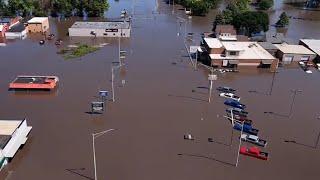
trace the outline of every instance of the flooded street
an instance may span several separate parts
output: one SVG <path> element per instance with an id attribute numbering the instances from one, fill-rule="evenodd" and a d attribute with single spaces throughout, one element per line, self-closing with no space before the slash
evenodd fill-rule
<path id="1" fill-rule="evenodd" d="M 107 110 L 102 114 L 89 115 L 91 101 L 98 100 L 98 90 L 111 90 L 111 66 L 113 61 L 118 61 L 118 39 L 69 38 L 65 35 L 75 19 L 60 22 L 54 19 L 50 20 L 51 31 L 64 41 L 64 46 L 84 42 L 95 45 L 110 43 L 98 51 L 79 59 L 63 60 L 52 40 L 41 47 L 37 42 L 43 37 L 33 36 L 23 40 L 9 41 L 6 47 L 0 47 L 0 101 L 0 119 L 20 119 L 25 117 L 33 128 L 25 146 L 0 173 L 0 179 L 13 180 L 63 180 L 94 179 L 92 144 L 92 133 L 112 128 L 117 129 L 95 140 L 96 147 L 98 179 L 145 180 L 183 180 L 242 179 L 249 180 L 290 179 L 294 180 L 319 178 L 320 147 L 317 143 L 320 131 L 319 106 L 320 72 L 314 69 L 312 74 L 307 74 L 299 68 L 279 68 L 275 75 L 266 71 L 258 70 L 243 70 L 239 73 L 230 73 L 218 74 L 218 80 L 214 82 L 214 89 L 219 86 L 230 86 L 236 89 L 242 103 L 246 104 L 255 128 L 260 129 L 259 136 L 269 142 L 264 150 L 270 153 L 270 160 L 264 161 L 240 155 L 239 166 L 235 167 L 240 132 L 232 129 L 232 125 L 223 117 L 226 108 L 223 98 L 219 97 L 217 91 L 213 92 L 212 102 L 208 104 L 208 90 L 199 87 L 208 87 L 208 70 L 201 66 L 196 70 L 192 67 L 186 53 L 183 41 L 184 25 L 180 26 L 176 17 L 186 18 L 186 32 L 195 32 L 195 42 L 189 44 L 197 45 L 200 33 L 211 30 L 216 11 L 211 11 L 207 17 L 194 17 L 188 20 L 178 6 L 174 10 L 162 1 L 123 0 L 117 1 L 110 0 L 111 9 L 106 13 L 107 17 L 115 18 L 124 7 L 130 12 L 134 11 L 131 39 L 121 39 L 121 48 L 127 51 L 127 56 L 122 67 L 115 71 L 115 102 L 107 101 Z M 320 11 L 308 11 L 298 10 L 291 6 L 277 4 L 271 15 L 271 23 L 276 22 L 283 9 L 291 16 L 308 17 L 317 20 L 313 21 L 292 20 L 286 36 L 297 41 L 303 37 L 320 38 Z M 18 92 L 8 91 L 8 84 L 18 75 L 57 75 L 60 79 L 58 90 L 52 92 Z M 184 140 L 182 136 L 189 133 L 195 137 L 194 141 Z M 291 90 L 303 90 L 294 97 Z M 213 138 L 215 142 L 208 142 L 208 138 Z M 123 86 L 121 80 L 126 80 Z"/>

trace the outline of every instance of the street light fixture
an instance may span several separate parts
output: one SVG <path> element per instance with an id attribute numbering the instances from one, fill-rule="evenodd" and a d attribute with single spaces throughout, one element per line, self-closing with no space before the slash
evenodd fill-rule
<path id="1" fill-rule="evenodd" d="M 209 104 L 211 101 L 211 97 L 212 91 L 213 81 L 216 80 L 217 80 L 217 75 L 213 74 L 212 75 L 212 71 L 211 74 L 208 75 L 209 85 L 209 96 L 208 100 Z"/>
<path id="2" fill-rule="evenodd" d="M 114 129 L 110 129 L 96 133 L 92 133 L 92 143 L 93 153 L 94 169 L 94 173 L 95 177 L 94 180 L 98 180 L 97 175 L 97 169 L 96 160 L 95 145 L 95 139 L 111 131 L 116 130 Z"/>

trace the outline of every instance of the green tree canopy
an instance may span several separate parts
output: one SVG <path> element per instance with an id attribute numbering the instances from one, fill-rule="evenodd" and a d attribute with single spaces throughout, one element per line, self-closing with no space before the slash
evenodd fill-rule
<path id="1" fill-rule="evenodd" d="M 289 25 L 289 18 L 285 12 L 283 12 L 280 16 L 278 21 L 277 21 L 276 25 L 280 27 L 284 27 Z"/>
<path id="2" fill-rule="evenodd" d="M 271 8 L 273 6 L 274 2 L 273 0 L 261 0 L 258 5 L 259 5 L 259 9 L 263 10 L 267 10 Z"/>
<path id="3" fill-rule="evenodd" d="M 245 12 L 233 18 L 233 24 L 237 30 L 243 29 L 245 30 L 245 34 L 249 36 L 253 33 L 257 33 L 263 31 L 265 32 L 268 31 L 269 27 L 269 19 L 268 14 L 264 13 L 265 12 L 247 11 L 249 12 Z"/>

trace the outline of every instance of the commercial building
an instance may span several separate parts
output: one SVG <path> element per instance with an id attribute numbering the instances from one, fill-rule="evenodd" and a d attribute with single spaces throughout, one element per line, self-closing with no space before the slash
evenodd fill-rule
<path id="1" fill-rule="evenodd" d="M 292 45 L 285 43 L 281 44 L 275 44 L 275 45 L 278 49 L 276 56 L 281 60 L 283 64 L 290 64 L 291 62 L 298 61 L 302 61 L 306 62 L 314 60 L 314 59 L 316 56 L 316 54 L 307 48 L 302 45 Z"/>
<path id="2" fill-rule="evenodd" d="M 49 29 L 49 21 L 48 17 L 35 17 L 33 18 L 27 22 L 27 28 L 29 33 L 44 33 L 48 31 Z"/>
<path id="3" fill-rule="evenodd" d="M 207 61 L 209 65 L 216 67 L 225 67 L 229 68 L 246 67 L 259 67 L 272 68 L 270 67 L 276 68 L 278 60 L 263 48 L 256 42 L 249 42 L 225 41 L 221 41 L 216 38 L 204 38 L 203 42 L 203 47 L 198 50 L 200 52 L 202 60 Z"/>
<path id="4" fill-rule="evenodd" d="M 315 53 L 316 53 L 316 59 L 315 59 L 318 64 L 320 61 L 320 40 L 314 39 L 301 39 L 299 43 L 299 44 L 304 46 L 309 49 Z"/>
<path id="5" fill-rule="evenodd" d="M 130 22 L 124 21 L 114 21 L 110 22 L 75 22 L 69 29 L 69 36 L 74 37 L 130 37 L 131 31 L 131 26 Z"/>
<path id="6" fill-rule="evenodd" d="M 28 138 L 27 137 L 32 128 L 32 127 L 27 125 L 26 119 L 22 120 L 0 120 L 0 168 L 4 167 L 14 156 L 17 152 L 21 146 L 25 144 Z"/>

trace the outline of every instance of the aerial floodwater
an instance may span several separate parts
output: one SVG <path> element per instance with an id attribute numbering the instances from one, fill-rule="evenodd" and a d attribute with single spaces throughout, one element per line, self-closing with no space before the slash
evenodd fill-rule
<path id="1" fill-rule="evenodd" d="M 237 73 L 217 73 L 217 80 L 213 81 L 212 101 L 208 104 L 208 69 L 200 64 L 196 70 L 190 62 L 184 43 L 184 34 L 193 32 L 194 41 L 187 41 L 188 45 L 199 45 L 201 33 L 211 31 L 213 21 L 219 9 L 210 11 L 206 17 L 186 17 L 182 7 L 169 5 L 164 0 L 122 0 L 118 1 L 110 0 L 110 10 L 104 14 L 108 18 L 120 17 L 120 10 L 126 9 L 132 17 L 132 30 L 131 38 L 121 38 L 121 49 L 128 51 L 121 67 L 111 71 L 113 63 L 118 61 L 118 39 L 98 38 L 79 38 L 67 36 L 68 29 L 78 18 L 62 20 L 50 18 L 50 32 L 63 41 L 62 47 L 57 47 L 53 41 L 48 41 L 43 45 L 39 45 L 42 36 L 32 35 L 23 40 L 8 40 L 6 46 L 0 48 L 0 119 L 26 119 L 33 128 L 29 136 L 28 143 L 16 154 L 14 158 L 0 173 L 0 179 L 15 180 L 94 180 L 94 172 L 92 142 L 92 133 L 116 129 L 95 139 L 96 162 L 98 179 L 121 180 L 229 180 L 234 179 L 253 180 L 288 179 L 292 180 L 311 179 L 320 179 L 320 144 L 318 144 L 320 133 L 320 114 L 319 110 L 320 72 L 313 68 L 313 74 L 308 74 L 298 67 L 279 67 L 276 74 L 262 69 L 244 69 Z M 259 129 L 259 136 L 269 142 L 263 150 L 269 153 L 267 162 L 241 154 L 236 168 L 240 131 L 234 130 L 229 121 L 224 118 L 225 112 L 224 100 L 215 89 L 219 86 L 229 86 L 236 89 L 236 94 L 241 97 L 241 103 L 245 104 L 255 128 Z M 296 42 L 302 38 L 320 38 L 320 10 L 309 10 L 275 1 L 275 7 L 270 12 L 270 23 L 274 24 L 284 10 L 291 17 L 289 29 L 283 30 L 287 37 Z M 8 91 L 8 85 L 19 75 L 59 76 L 58 88 L 53 91 Z M 98 51 L 76 59 L 64 59 L 62 55 L 57 53 L 60 48 L 84 42 L 99 47 Z M 112 82 L 112 71 L 114 71 L 114 103 L 109 98 L 105 103 L 105 111 L 100 114 L 91 114 L 91 102 L 100 100 L 98 92 L 103 89 L 111 92 Z M 187 134 L 192 135 L 192 140 L 183 137 Z M 270 25 L 270 31 L 277 31 L 274 27 Z M 247 141 L 241 144 L 251 146 Z"/>

